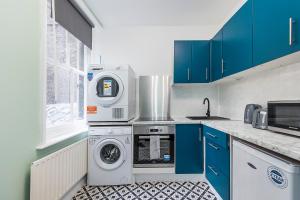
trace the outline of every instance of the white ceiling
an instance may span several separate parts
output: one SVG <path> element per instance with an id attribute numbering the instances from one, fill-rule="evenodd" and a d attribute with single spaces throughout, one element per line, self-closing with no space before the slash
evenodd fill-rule
<path id="1" fill-rule="evenodd" d="M 87 4 L 103 25 L 104 27 L 121 26 L 195 26 L 218 25 L 224 21 L 231 13 L 235 9 L 245 0 L 85 0 Z"/>

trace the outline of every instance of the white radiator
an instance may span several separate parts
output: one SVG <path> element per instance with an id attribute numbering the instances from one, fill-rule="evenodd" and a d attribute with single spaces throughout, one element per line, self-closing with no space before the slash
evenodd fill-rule
<path id="1" fill-rule="evenodd" d="M 32 163 L 31 170 L 31 183 L 30 200 L 58 200 L 76 184 L 80 180 L 86 175 L 87 171 L 87 139 L 84 139 L 45 157 Z"/>

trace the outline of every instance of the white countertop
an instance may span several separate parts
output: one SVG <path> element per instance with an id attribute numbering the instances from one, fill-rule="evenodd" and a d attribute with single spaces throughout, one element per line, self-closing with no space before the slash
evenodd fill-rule
<path id="1" fill-rule="evenodd" d="M 216 129 L 224 132 L 230 135 L 243 140 L 259 146 L 275 152 L 294 159 L 300 161 L 300 138 L 295 137 L 272 132 L 268 130 L 262 130 L 253 128 L 251 124 L 246 124 L 242 121 L 226 120 L 191 120 L 184 117 L 172 117 L 174 121 L 170 121 L 166 122 L 162 121 L 160 122 L 152 122 L 134 121 L 132 125 L 153 124 L 202 124 Z"/>
<path id="2" fill-rule="evenodd" d="M 294 159 L 300 161 L 300 138 L 295 137 L 272 132 L 268 130 L 262 130 L 253 128 L 250 124 L 246 124 L 242 121 L 226 120 L 191 120 L 184 117 L 172 117 L 174 121 L 138 121 L 132 120 L 128 122 L 105 122 L 89 124 L 95 126 L 105 126 L 144 125 L 151 124 L 155 125 L 166 124 L 202 124 L 216 129 L 224 132 L 230 135 L 235 137 L 257 145 L 283 155 Z"/>
<path id="3" fill-rule="evenodd" d="M 230 135 L 246 141 L 275 152 L 294 159 L 300 161 L 300 138 L 295 137 L 287 135 L 277 133 L 267 130 L 262 130 L 253 128 L 251 124 L 246 124 L 242 121 L 233 121 L 201 121 L 202 124 L 219 130 L 224 132 Z"/>

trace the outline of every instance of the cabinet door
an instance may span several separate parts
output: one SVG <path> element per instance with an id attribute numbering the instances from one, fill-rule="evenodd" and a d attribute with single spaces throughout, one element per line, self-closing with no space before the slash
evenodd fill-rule
<path id="1" fill-rule="evenodd" d="M 201 125 L 176 125 L 176 155 L 175 159 L 176 161 L 175 165 L 176 170 L 176 174 L 196 174 L 203 173 L 203 143 Z"/>
<path id="2" fill-rule="evenodd" d="M 291 53 L 291 48 L 289 42 L 289 18 L 291 17 L 290 0 L 253 0 L 253 61 L 255 66 L 275 59 Z"/>
<path id="3" fill-rule="evenodd" d="M 298 51 L 300 50 L 300 1 L 298 0 L 292 0 L 292 5 L 291 3 L 292 11 L 293 11 L 292 14 L 291 18 L 292 26 L 292 43 L 292 50 L 293 52 Z"/>
<path id="4" fill-rule="evenodd" d="M 221 79 L 223 74 L 222 63 L 222 39 L 223 41 L 222 35 L 222 31 L 221 29 L 212 40 L 211 43 L 211 80 L 214 81 Z"/>
<path id="5" fill-rule="evenodd" d="M 192 56 L 191 75 L 191 83 L 205 83 L 209 82 L 209 75 L 210 77 L 209 70 L 210 66 L 209 59 L 209 54 L 210 50 L 209 41 L 193 41 L 192 44 Z"/>
<path id="6" fill-rule="evenodd" d="M 252 67 L 252 0 L 248 0 L 242 7 L 228 22 L 223 29 L 223 48 L 224 72 L 224 77 L 247 69 Z"/>
<path id="7" fill-rule="evenodd" d="M 191 81 L 191 66 L 192 62 L 191 57 L 191 44 L 193 44 L 189 41 L 175 41 L 174 46 L 174 83 L 187 83 Z"/>

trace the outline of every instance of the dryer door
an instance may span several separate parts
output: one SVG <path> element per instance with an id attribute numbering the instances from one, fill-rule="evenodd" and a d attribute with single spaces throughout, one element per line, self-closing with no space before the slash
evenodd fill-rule
<path id="1" fill-rule="evenodd" d="M 126 159 L 126 151 L 124 145 L 119 141 L 115 139 L 105 139 L 98 144 L 94 150 L 94 154 L 93 154 L 95 162 L 96 162 L 99 167 L 105 170 L 113 170 L 118 168 L 123 164 Z"/>
<path id="2" fill-rule="evenodd" d="M 93 99 L 102 106 L 104 107 L 108 107 L 112 105 L 118 101 L 122 96 L 123 95 L 124 87 L 123 83 L 119 76 L 111 72 L 102 72 L 97 75 L 91 82 L 89 86 L 89 93 Z"/>

